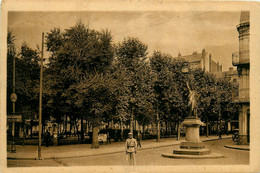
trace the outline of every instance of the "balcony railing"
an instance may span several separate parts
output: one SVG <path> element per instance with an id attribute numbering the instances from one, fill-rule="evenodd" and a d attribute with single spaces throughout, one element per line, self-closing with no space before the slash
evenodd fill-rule
<path id="1" fill-rule="evenodd" d="M 250 88 L 242 88 L 244 89 L 239 89 L 239 93 L 238 91 L 234 91 L 232 97 L 232 102 L 235 103 L 248 103 L 250 102 L 249 89 Z"/>
<path id="2" fill-rule="evenodd" d="M 248 50 L 243 50 L 245 51 L 241 51 L 232 53 L 232 62 L 233 66 L 236 66 L 242 64 L 246 64 L 250 63 L 250 57 L 249 59 L 250 55 L 250 51 Z"/>

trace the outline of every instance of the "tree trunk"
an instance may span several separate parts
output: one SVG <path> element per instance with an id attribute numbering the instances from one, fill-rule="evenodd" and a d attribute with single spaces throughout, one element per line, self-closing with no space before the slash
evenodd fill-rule
<path id="1" fill-rule="evenodd" d="M 33 133 L 32 135 L 33 131 L 32 133 L 33 129 L 33 123 L 31 123 L 31 130 L 30 128 L 31 132 L 31 138 L 33 138 Z"/>
<path id="2" fill-rule="evenodd" d="M 133 111 L 131 109 L 131 113 L 130 124 L 130 133 L 134 134 L 133 133 Z"/>
<path id="3" fill-rule="evenodd" d="M 120 123 L 121 133 L 121 141 L 123 141 L 123 129 L 124 131 L 123 126 L 123 122 L 122 119 Z"/>
<path id="4" fill-rule="evenodd" d="M 180 126 L 178 121 L 177 123 L 177 139 L 179 142 L 180 138 Z"/>
<path id="5" fill-rule="evenodd" d="M 92 133 L 93 131 L 92 139 L 92 143 L 91 148 L 99 148 L 98 134 L 98 130 L 99 130 L 98 126 L 93 124 L 92 127 L 93 128 Z"/>
<path id="6" fill-rule="evenodd" d="M 87 135 L 89 132 L 89 123 L 90 122 L 86 121 L 86 127 L 87 125 L 86 130 Z"/>
<path id="7" fill-rule="evenodd" d="M 65 116 L 65 134 L 67 137 L 67 113 Z"/>
<path id="8" fill-rule="evenodd" d="M 24 122 L 23 127 L 23 145 L 24 145 L 26 137 L 26 124 Z"/>
<path id="9" fill-rule="evenodd" d="M 84 131 L 83 120 L 83 116 L 81 114 L 81 140 L 83 143 L 84 139 Z"/>
<path id="10" fill-rule="evenodd" d="M 42 130 L 41 136 L 44 136 L 45 132 L 45 125 L 43 123 L 42 128 L 42 129 L 41 132 Z"/>
<path id="11" fill-rule="evenodd" d="M 70 131 L 69 136 L 71 136 L 72 124 L 70 121 L 70 129 L 69 133 Z"/>
<path id="12" fill-rule="evenodd" d="M 136 132 L 137 129 L 137 120 L 134 120 L 134 128 Z"/>
<path id="13" fill-rule="evenodd" d="M 76 127 L 75 122 L 73 126 L 74 131 L 74 135 L 75 137 L 76 128 L 75 130 Z"/>
<path id="14" fill-rule="evenodd" d="M 222 120 L 220 116 L 220 121 L 219 126 L 220 124 L 219 133 L 219 138 L 222 138 Z"/>
<path id="15" fill-rule="evenodd" d="M 173 122 L 171 122 L 170 125 L 170 129 L 172 136 L 174 133 L 174 129 Z"/>
<path id="16" fill-rule="evenodd" d="M 79 134 L 78 129 L 78 125 L 75 125 L 76 127 L 78 139 L 79 142 Z"/>
<path id="17" fill-rule="evenodd" d="M 209 135 L 209 131 L 208 122 L 208 117 L 207 115 L 206 122 L 206 137 L 210 136 Z"/>
<path id="18" fill-rule="evenodd" d="M 157 107 L 157 140 L 155 141 L 159 142 L 160 140 L 160 125 L 159 112 Z"/>
<path id="19" fill-rule="evenodd" d="M 142 128 L 143 132 L 142 135 L 142 139 L 145 139 L 145 125 L 143 123 Z"/>
<path id="20" fill-rule="evenodd" d="M 165 122 L 166 130 L 165 132 L 168 136 L 168 124 L 166 120 Z"/>
<path id="21" fill-rule="evenodd" d="M 59 137 L 60 126 L 59 122 L 58 124 L 57 122 L 57 134 Z"/>
<path id="22" fill-rule="evenodd" d="M 158 120 L 157 125 L 157 142 L 161 141 L 160 140 L 160 122 Z"/>

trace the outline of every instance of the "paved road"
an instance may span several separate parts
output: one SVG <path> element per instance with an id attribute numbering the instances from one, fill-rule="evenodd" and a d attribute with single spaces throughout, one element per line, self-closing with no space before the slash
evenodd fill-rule
<path id="1" fill-rule="evenodd" d="M 227 144 L 232 143 L 231 139 L 223 139 L 221 140 L 211 141 L 205 142 L 205 146 L 213 152 L 223 154 L 226 158 L 214 159 L 177 159 L 165 158 L 160 155 L 163 153 L 172 153 L 172 150 L 180 147 L 178 145 L 174 146 L 157 148 L 153 149 L 149 149 L 138 151 L 137 156 L 137 165 L 214 165 L 218 164 L 222 165 L 239 164 L 249 164 L 249 151 L 237 150 L 225 148 L 224 145 Z M 93 156 L 78 158 L 63 159 L 53 160 L 45 160 L 41 161 L 35 160 L 8 160 L 8 167 L 18 167 L 22 166 L 26 167 L 35 166 L 94 166 L 92 165 L 109 166 L 107 165 L 115 166 L 126 165 L 126 157 L 124 153 L 119 153 L 115 154 L 111 154 L 99 156 Z"/>

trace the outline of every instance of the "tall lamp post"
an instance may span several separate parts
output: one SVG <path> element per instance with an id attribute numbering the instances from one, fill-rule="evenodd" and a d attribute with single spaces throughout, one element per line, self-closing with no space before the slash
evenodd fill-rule
<path id="1" fill-rule="evenodd" d="M 42 45 L 41 60 L 40 78 L 40 87 L 39 102 L 39 132 L 38 136 L 39 134 L 38 138 L 39 136 L 38 151 L 38 160 L 41 160 L 41 142 L 42 126 L 42 86 L 43 70 L 43 59 L 44 43 L 44 33 L 42 33 Z"/>
<path id="2" fill-rule="evenodd" d="M 13 119 L 13 115 L 15 115 L 15 103 L 17 99 L 17 95 L 15 93 L 15 57 L 13 57 L 13 93 L 12 93 L 10 98 L 13 103 L 13 112 L 11 120 L 12 120 L 12 142 L 11 149 L 11 153 L 15 153 L 16 152 L 15 141 L 15 121 Z"/>

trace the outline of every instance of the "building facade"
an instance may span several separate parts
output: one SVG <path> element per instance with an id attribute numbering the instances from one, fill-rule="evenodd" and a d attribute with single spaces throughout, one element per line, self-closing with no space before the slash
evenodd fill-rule
<path id="1" fill-rule="evenodd" d="M 194 54 L 182 56 L 180 52 L 178 55 L 179 56 L 174 58 L 182 58 L 188 62 L 190 63 L 190 67 L 193 68 L 200 68 L 206 71 L 211 73 L 216 72 L 221 72 L 222 70 L 222 65 L 220 65 L 218 61 L 217 64 L 214 60 L 213 61 L 210 53 L 208 53 L 204 48 L 201 53 L 197 53 L 195 50 L 193 53 Z"/>
<path id="2" fill-rule="evenodd" d="M 232 67 L 230 67 L 228 71 L 213 72 L 212 74 L 217 78 L 223 78 L 228 80 L 226 81 L 228 81 L 236 85 L 238 85 L 239 81 L 238 83 L 239 80 L 238 71 L 236 70 Z"/>
<path id="3" fill-rule="evenodd" d="M 250 16 L 249 11 L 242 11 L 241 14 L 240 19 L 240 23 L 237 27 L 237 30 L 239 34 L 238 39 L 239 37 L 239 52 L 236 52 L 232 54 L 232 60 L 233 66 L 237 66 L 237 68 L 239 79 L 239 92 L 238 97 L 234 98 L 233 101 L 234 103 L 239 104 L 239 135 L 240 143 L 243 144 L 249 144 L 250 140 L 250 105 L 249 88 L 250 61 L 249 57 L 250 57 L 250 23 Z"/>

